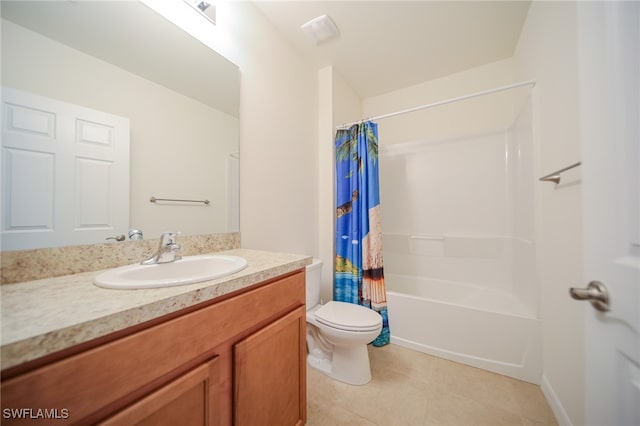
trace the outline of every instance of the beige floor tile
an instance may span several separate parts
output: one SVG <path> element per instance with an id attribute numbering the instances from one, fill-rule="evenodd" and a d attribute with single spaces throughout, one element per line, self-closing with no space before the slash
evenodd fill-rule
<path id="1" fill-rule="evenodd" d="M 428 396 L 427 410 L 425 420 L 427 425 L 457 426 L 508 426 L 521 425 L 522 420 L 520 416 L 516 415 L 505 410 L 481 403 L 475 400 L 467 398 L 461 395 L 444 392 L 432 391 Z"/>
<path id="2" fill-rule="evenodd" d="M 434 363 L 433 385 L 441 390 L 461 395 L 484 404 L 490 405 L 530 419 L 543 422 L 547 424 L 553 424 L 555 419 L 539 386 L 476 368 L 440 359 Z"/>
<path id="3" fill-rule="evenodd" d="M 548 425 L 553 425 L 557 424 L 553 413 L 544 396 L 539 386 L 505 377 L 502 377 L 503 385 L 492 389 L 495 396 L 492 403 L 500 406 L 509 411 L 520 415 L 526 418 Z"/>
<path id="4" fill-rule="evenodd" d="M 307 366 L 307 397 L 315 396 L 319 396 L 330 402 L 334 402 L 341 398 L 345 393 L 349 385 L 335 380 L 310 367 Z"/>
<path id="5" fill-rule="evenodd" d="M 363 386 L 352 386 L 347 391 L 345 400 L 350 408 L 349 409 L 379 425 L 423 425 L 426 411 L 426 400 L 424 396 L 427 387 L 423 382 L 414 380 L 409 376 L 400 374 L 390 370 L 383 373 L 374 374 L 371 382 Z"/>
<path id="6" fill-rule="evenodd" d="M 369 348 L 372 373 L 372 382 L 362 386 L 353 386 L 336 381 L 313 369 L 308 367 L 308 424 L 330 426 L 353 425 L 400 426 L 424 425 L 461 426 L 503 425 L 508 426 L 527 426 L 558 425 L 539 387 L 528 383 L 435 357 L 392 344 L 381 348 Z"/>
<path id="7" fill-rule="evenodd" d="M 372 374 L 375 374 L 377 369 L 382 368 L 395 371 L 399 373 L 420 377 L 425 380 L 430 380 L 434 365 L 437 358 L 429 356 L 416 356 L 416 351 L 392 344 L 377 348 L 370 345 L 369 350 L 370 360 L 372 368 Z"/>
<path id="8" fill-rule="evenodd" d="M 307 413 L 307 426 L 377 426 L 376 424 L 340 406 L 333 403 L 322 396 L 316 396 L 308 398 Z"/>
<path id="9" fill-rule="evenodd" d="M 554 418 L 552 421 L 548 422 L 539 421 L 524 417 L 522 417 L 522 425 L 525 426 L 557 426 L 558 424 Z"/>

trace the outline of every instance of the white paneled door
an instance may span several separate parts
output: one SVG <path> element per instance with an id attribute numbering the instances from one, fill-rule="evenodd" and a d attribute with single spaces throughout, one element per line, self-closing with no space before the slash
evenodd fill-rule
<path id="1" fill-rule="evenodd" d="M 128 229 L 129 209 L 129 119 L 13 89 L 2 87 L 2 250 L 11 250 L 95 243 L 117 234 L 126 234 Z"/>
<path id="2" fill-rule="evenodd" d="M 585 318 L 586 418 L 588 425 L 640 425 L 640 146 L 640 2 L 577 2 L 579 23 L 580 92 L 584 216 L 585 281 L 600 281 L 610 293 L 609 311 L 601 312 L 587 305 Z"/>

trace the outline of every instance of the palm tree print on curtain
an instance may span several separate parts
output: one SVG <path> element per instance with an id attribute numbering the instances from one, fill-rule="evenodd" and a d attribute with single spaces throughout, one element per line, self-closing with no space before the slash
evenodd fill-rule
<path id="1" fill-rule="evenodd" d="M 336 192 L 337 196 L 336 247 L 336 268 L 334 278 L 334 300 L 353 303 L 368 307 L 380 313 L 383 319 L 383 328 L 380 334 L 373 342 L 374 347 L 388 344 L 390 337 L 387 312 L 386 293 L 383 270 L 382 235 L 380 216 L 378 165 L 378 140 L 377 123 L 365 122 L 337 131 L 335 140 L 336 150 Z"/>

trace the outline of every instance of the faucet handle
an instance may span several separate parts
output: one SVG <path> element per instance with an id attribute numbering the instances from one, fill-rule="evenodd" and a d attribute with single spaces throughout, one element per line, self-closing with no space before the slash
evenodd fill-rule
<path id="1" fill-rule="evenodd" d="M 142 230 L 138 229 L 129 229 L 128 234 L 130 240 L 142 240 L 143 238 L 143 234 Z"/>
<path id="2" fill-rule="evenodd" d="M 170 245 L 175 244 L 177 236 L 181 234 L 181 232 L 173 232 L 170 231 L 163 233 L 161 237 L 161 245 Z"/>

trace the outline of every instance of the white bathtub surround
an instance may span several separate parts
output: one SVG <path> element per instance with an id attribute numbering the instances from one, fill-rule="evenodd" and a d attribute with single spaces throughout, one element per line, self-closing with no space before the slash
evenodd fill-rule
<path id="1" fill-rule="evenodd" d="M 530 316 L 538 317 L 537 295 L 531 288 L 535 289 L 535 272 L 534 263 L 535 245 L 532 240 L 509 236 L 453 235 L 413 235 L 397 233 L 384 233 L 384 239 L 386 270 L 402 275 L 424 277 L 439 280 L 473 284 L 520 294 L 519 298 L 527 307 Z"/>
<path id="2" fill-rule="evenodd" d="M 532 113 L 530 90 L 514 89 L 513 93 L 494 94 L 416 114 L 421 116 L 405 122 L 418 139 L 404 141 L 396 126 L 385 132 L 380 157 L 381 198 L 390 327 L 394 343 L 538 384 L 542 373 L 542 344 L 538 287 L 536 276 L 533 174 Z M 438 123 L 433 129 L 423 123 Z"/>
<path id="3" fill-rule="evenodd" d="M 392 342 L 409 348 L 530 382 L 539 385 L 542 366 L 541 323 L 521 301 L 512 293 L 479 285 L 391 274 L 387 274 L 389 316 L 392 329 Z"/>

